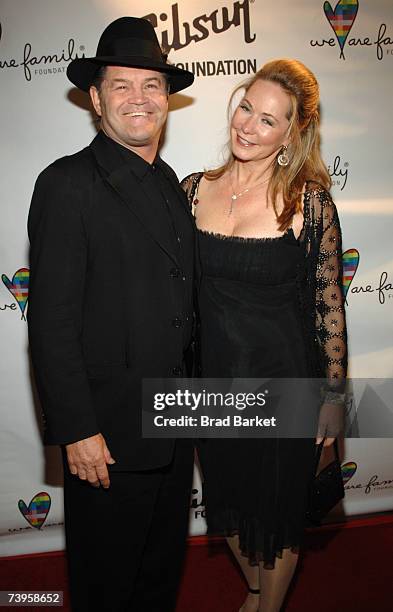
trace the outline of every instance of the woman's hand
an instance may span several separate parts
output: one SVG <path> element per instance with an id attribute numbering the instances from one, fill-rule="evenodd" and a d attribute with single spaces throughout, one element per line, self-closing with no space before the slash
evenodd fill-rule
<path id="1" fill-rule="evenodd" d="M 323 446 L 326 447 L 332 445 L 335 439 L 342 433 L 344 424 L 344 403 L 331 403 L 327 401 L 322 404 L 320 411 L 316 441 L 316 444 L 320 444 L 325 437 L 325 440 Z"/>
<path id="2" fill-rule="evenodd" d="M 328 437 L 327 439 L 326 437 L 323 446 L 323 447 L 327 447 L 332 445 L 335 439 L 334 437 Z M 316 439 L 316 445 L 318 445 L 322 442 L 323 438 L 324 437 L 318 436 Z"/>

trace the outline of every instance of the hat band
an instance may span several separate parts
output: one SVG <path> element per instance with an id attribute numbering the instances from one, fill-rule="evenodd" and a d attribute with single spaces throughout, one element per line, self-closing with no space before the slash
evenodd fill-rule
<path id="1" fill-rule="evenodd" d="M 165 63 L 165 59 L 158 44 L 148 40 L 144 40 L 133 38 L 124 38 L 120 39 L 117 39 L 105 45 L 105 50 L 101 49 L 97 50 L 97 57 L 108 55 L 115 56 L 138 56 L 148 58 L 155 61 Z"/>

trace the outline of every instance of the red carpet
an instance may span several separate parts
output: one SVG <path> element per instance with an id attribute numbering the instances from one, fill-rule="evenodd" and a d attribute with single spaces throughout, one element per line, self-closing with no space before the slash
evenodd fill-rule
<path id="1" fill-rule="evenodd" d="M 300 560 L 297 573 L 287 598 L 285 612 L 392 612 L 393 608 L 393 513 L 364 519 L 352 520 L 345 524 L 325 526 L 307 532 L 305 549 Z M 215 538 L 207 545 L 204 537 L 190 539 L 177 612 L 237 612 L 246 592 L 242 579 L 227 550 L 224 542 Z M 64 552 L 17 557 L 0 560 L 0 590 L 66 590 L 66 577 Z M 69 611 L 67 592 L 63 608 L 45 608 L 46 609 Z M 44 608 L 25 608 L 13 607 L 22 612 L 27 609 L 41 612 Z"/>

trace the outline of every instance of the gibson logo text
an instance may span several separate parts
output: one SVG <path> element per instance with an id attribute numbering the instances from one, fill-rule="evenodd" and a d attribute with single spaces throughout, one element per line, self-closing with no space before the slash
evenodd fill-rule
<path id="1" fill-rule="evenodd" d="M 217 34 L 225 32 L 231 27 L 238 27 L 243 24 L 243 34 L 245 43 L 252 43 L 256 38 L 256 34 L 251 34 L 250 19 L 250 0 L 235 1 L 232 7 L 231 16 L 228 7 L 214 10 L 208 15 L 204 14 L 194 18 L 191 24 L 185 21 L 180 22 L 178 4 L 173 4 L 171 8 L 171 28 L 163 30 L 160 35 L 161 39 L 160 43 L 164 51 L 168 53 L 173 49 L 175 51 L 186 47 L 192 42 L 196 43 L 206 39 L 213 33 Z M 168 14 L 164 13 L 158 14 L 152 13 L 145 16 L 144 18 L 149 20 L 156 29 L 159 25 L 159 22 L 164 23 L 168 21 Z M 219 11 L 221 14 L 219 18 Z"/>

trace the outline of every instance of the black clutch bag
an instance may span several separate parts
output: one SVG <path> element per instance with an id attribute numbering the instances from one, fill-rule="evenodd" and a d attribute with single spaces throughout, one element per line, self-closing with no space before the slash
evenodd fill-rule
<path id="1" fill-rule="evenodd" d="M 323 447 L 324 440 L 317 446 L 314 471 L 314 477 L 310 485 L 308 503 L 306 514 L 306 518 L 310 524 L 315 526 L 320 525 L 321 521 L 328 513 L 345 495 L 340 461 L 339 456 L 337 439 L 335 439 L 334 444 L 335 459 L 316 475 Z"/>

